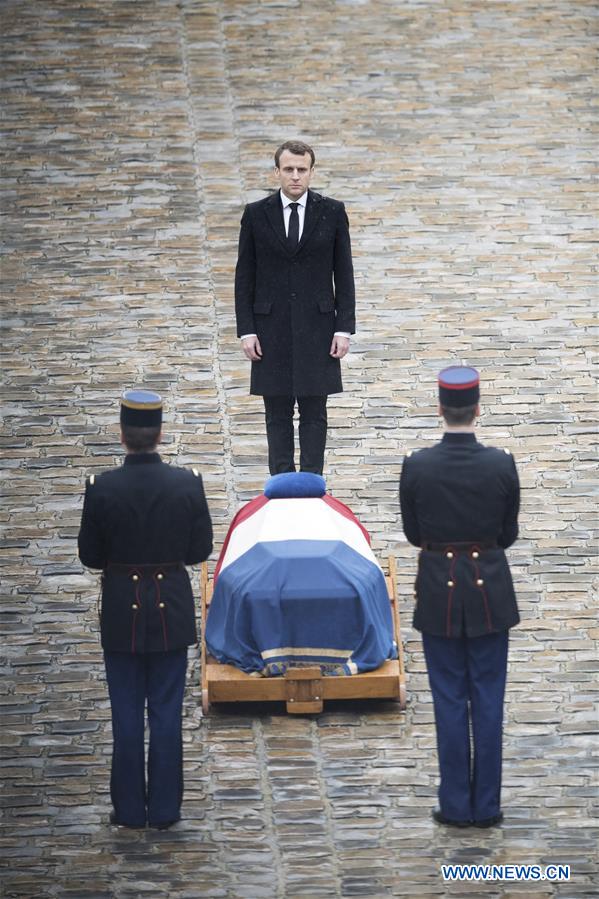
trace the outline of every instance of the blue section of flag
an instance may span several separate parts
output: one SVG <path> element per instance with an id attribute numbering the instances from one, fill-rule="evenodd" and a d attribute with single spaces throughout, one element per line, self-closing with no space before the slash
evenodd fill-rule
<path id="1" fill-rule="evenodd" d="M 247 672 L 261 672 L 269 663 L 274 671 L 277 663 L 285 663 L 355 665 L 357 672 L 375 669 L 394 654 L 392 615 L 384 575 L 378 566 L 341 541 L 288 540 L 258 543 L 220 572 L 210 607 L 206 628 L 206 641 L 209 652 L 220 662 L 232 664 Z"/>

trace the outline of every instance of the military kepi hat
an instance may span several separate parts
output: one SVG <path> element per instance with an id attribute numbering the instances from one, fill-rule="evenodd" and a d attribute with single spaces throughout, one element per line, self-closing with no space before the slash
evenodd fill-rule
<path id="1" fill-rule="evenodd" d="M 120 420 L 122 425 L 138 427 L 159 427 L 162 423 L 162 416 L 163 402 L 160 395 L 152 391 L 140 389 L 129 389 L 124 391 L 121 397 Z"/>
<path id="2" fill-rule="evenodd" d="M 466 366 L 451 366 L 442 370 L 438 375 L 439 401 L 443 406 L 452 407 L 463 407 L 476 405 L 479 401 L 480 393 L 479 387 L 480 377 L 476 369 Z"/>

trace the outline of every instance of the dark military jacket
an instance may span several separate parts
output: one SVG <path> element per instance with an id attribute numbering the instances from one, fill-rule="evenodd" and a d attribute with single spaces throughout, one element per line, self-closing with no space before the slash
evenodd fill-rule
<path id="1" fill-rule="evenodd" d="M 504 550 L 516 540 L 518 534 L 519 482 L 514 460 L 510 452 L 482 445 L 473 434 L 447 432 L 437 445 L 413 453 L 404 459 L 400 482 L 400 501 L 404 533 L 411 544 L 421 547 L 415 589 L 416 604 L 413 623 L 418 630 L 438 636 L 457 637 L 464 635 L 474 637 L 507 629 L 518 623 L 519 617 L 511 575 Z"/>
<path id="2" fill-rule="evenodd" d="M 196 564 L 206 559 L 212 550 L 212 524 L 204 493 L 201 476 L 194 471 L 182 469 L 163 463 L 157 453 L 128 454 L 122 466 L 87 479 L 78 545 L 80 561 L 87 567 L 102 570 L 101 635 L 103 649 L 139 653 L 180 649 L 197 641 L 193 593 L 185 565 Z"/>
<path id="3" fill-rule="evenodd" d="M 246 206 L 241 222 L 235 282 L 235 300 L 238 337 L 251 333 L 258 334 L 263 355 L 261 361 L 252 363 L 250 392 L 257 395 L 322 396 L 342 391 L 340 360 L 330 357 L 331 342 L 336 331 L 355 332 L 355 289 L 348 220 L 343 203 L 309 190 L 301 240 L 294 250 L 288 245 L 280 196 L 278 192 Z"/>

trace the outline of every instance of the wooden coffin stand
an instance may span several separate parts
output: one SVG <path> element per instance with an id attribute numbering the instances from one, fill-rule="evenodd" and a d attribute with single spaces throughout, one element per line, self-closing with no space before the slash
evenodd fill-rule
<path id="1" fill-rule="evenodd" d="M 219 702 L 244 702 L 285 701 L 288 714 L 312 714 L 322 712 L 324 700 L 363 699 L 391 699 L 397 701 L 401 710 L 406 708 L 406 692 L 404 658 L 397 594 L 396 559 L 390 556 L 386 583 L 391 606 L 395 640 L 398 648 L 398 659 L 385 661 L 378 669 L 350 676 L 323 676 L 319 667 L 292 668 L 283 676 L 265 677 L 249 675 L 233 666 L 220 663 L 207 653 L 205 638 L 205 624 L 213 590 L 206 562 L 201 565 L 201 598 L 202 634 L 200 646 L 201 656 L 201 689 L 203 714 L 209 714 L 211 704 Z"/>

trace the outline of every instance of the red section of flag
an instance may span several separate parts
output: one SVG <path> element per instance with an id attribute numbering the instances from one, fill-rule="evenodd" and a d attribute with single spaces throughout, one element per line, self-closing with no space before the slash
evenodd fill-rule
<path id="1" fill-rule="evenodd" d="M 337 499 L 326 493 L 322 498 L 323 501 L 340 514 L 354 523 L 358 526 L 364 535 L 369 545 L 371 542 L 370 536 L 368 532 L 355 516 L 351 509 Z"/>
<path id="2" fill-rule="evenodd" d="M 262 494 L 240 508 L 234 517 L 227 532 L 217 563 L 214 574 L 213 582 L 215 584 L 225 557 L 230 537 L 235 527 L 250 517 L 269 501 L 268 497 Z"/>

